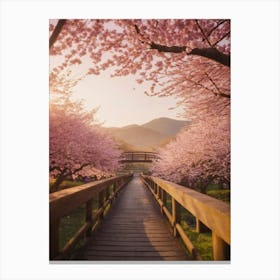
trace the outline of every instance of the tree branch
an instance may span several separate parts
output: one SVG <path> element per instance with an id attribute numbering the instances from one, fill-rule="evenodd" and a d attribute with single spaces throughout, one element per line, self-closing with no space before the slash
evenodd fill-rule
<path id="1" fill-rule="evenodd" d="M 230 56 L 222 53 L 220 52 L 215 48 L 210 47 L 212 48 L 195 48 L 186 54 L 189 55 L 196 55 L 205 57 L 213 60 L 226 66 L 230 67 Z M 142 38 L 141 42 L 149 45 L 151 49 L 155 49 L 161 52 L 177 53 L 181 53 L 186 51 L 186 46 L 169 46 L 158 44 L 157 43 L 144 41 L 144 37 L 141 33 L 138 26 L 134 25 L 137 34 L 139 34 Z"/>
<path id="2" fill-rule="evenodd" d="M 218 93 L 219 94 L 215 94 L 220 96 L 223 97 L 230 98 L 230 95 L 229 95 L 222 93 L 216 84 L 210 76 L 206 73 L 205 74 L 208 78 L 212 84 L 213 84 L 216 89 Z"/>
<path id="3" fill-rule="evenodd" d="M 205 57 L 211 59 L 224 65 L 230 67 L 230 56 L 222 53 L 220 52 L 215 48 L 201 48 L 203 49 L 198 48 L 194 48 L 187 54 L 190 55 L 196 55 Z"/>
<path id="4" fill-rule="evenodd" d="M 208 37 L 205 33 L 203 29 L 201 27 L 198 22 L 198 20 L 195 20 L 195 21 L 203 36 L 205 40 L 206 40 L 210 47 L 212 47 L 212 45 L 208 38 Z"/>
<path id="5" fill-rule="evenodd" d="M 57 24 L 49 40 L 49 50 L 51 49 L 53 45 L 56 41 L 66 21 L 65 19 L 60 19 Z"/>
<path id="6" fill-rule="evenodd" d="M 213 44 L 213 48 L 215 46 L 221 41 L 225 38 L 230 34 L 230 31 L 225 34 Z"/>
<path id="7" fill-rule="evenodd" d="M 150 44 L 150 48 L 153 49 L 155 49 L 159 51 L 160 52 L 166 52 L 177 53 L 181 53 L 185 51 L 186 50 L 186 46 L 170 46 L 170 47 L 168 46 L 157 44 L 153 42 Z"/>
<path id="8" fill-rule="evenodd" d="M 229 20 L 223 20 L 221 21 L 207 33 L 207 37 L 209 37 L 212 33 L 214 31 L 222 24 L 228 21 Z"/>
<path id="9" fill-rule="evenodd" d="M 78 168 L 74 170 L 73 170 L 72 174 L 74 174 L 80 171 L 85 167 L 89 165 L 90 165 L 90 163 L 87 163 L 83 164 Z"/>

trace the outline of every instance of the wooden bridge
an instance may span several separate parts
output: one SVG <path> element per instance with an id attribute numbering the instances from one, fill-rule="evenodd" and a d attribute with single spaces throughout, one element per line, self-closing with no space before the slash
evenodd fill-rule
<path id="1" fill-rule="evenodd" d="M 50 260 L 81 260 L 104 261 L 175 261 L 202 260 L 200 255 L 188 237 L 181 225 L 182 211 L 187 209 L 196 219 L 196 230 L 199 232 L 207 230 L 212 232 L 213 255 L 214 260 L 230 260 L 230 213 L 228 205 L 220 201 L 179 185 L 154 177 L 130 174 L 90 183 L 84 185 L 63 190 L 50 194 Z M 86 204 L 85 211 L 85 223 L 67 243 L 63 248 L 59 250 L 60 224 L 62 217 L 67 215 L 82 204 Z M 97 209 L 93 209 L 93 201 L 97 201 Z M 74 247 L 83 241 L 78 250 Z"/>
<path id="2" fill-rule="evenodd" d="M 126 163 L 143 162 L 150 163 L 155 160 L 158 156 L 158 154 L 154 152 L 133 151 L 128 151 L 130 152 L 125 152 L 122 154 L 120 162 L 122 163 Z"/>

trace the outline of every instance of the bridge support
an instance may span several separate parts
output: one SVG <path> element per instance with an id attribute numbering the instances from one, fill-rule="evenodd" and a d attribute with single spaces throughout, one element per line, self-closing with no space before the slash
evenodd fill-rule
<path id="1" fill-rule="evenodd" d="M 176 200 L 172 197 L 172 219 L 173 233 L 176 238 L 179 235 L 177 229 L 176 230 L 176 225 L 178 222 L 179 224 L 181 219 L 180 206 Z"/>
<path id="2" fill-rule="evenodd" d="M 55 219 L 51 221 L 50 222 L 50 234 L 49 236 L 50 240 L 49 245 L 50 243 L 50 259 L 52 260 L 59 252 L 59 231 L 60 219 Z"/>
<path id="3" fill-rule="evenodd" d="M 104 202 L 104 190 L 103 190 L 99 192 L 98 197 L 98 207 L 100 210 L 103 206 Z M 102 212 L 99 217 L 101 219 L 103 219 L 103 212 Z"/>
<path id="4" fill-rule="evenodd" d="M 90 224 L 92 224 L 93 218 L 93 199 L 89 200 L 86 204 L 86 222 Z M 91 234 L 92 226 L 90 226 L 86 233 L 86 235 L 88 238 Z"/>
<path id="5" fill-rule="evenodd" d="M 229 260 L 230 258 L 230 246 L 214 232 L 212 230 L 212 236 L 213 252 L 213 256 L 214 260 Z"/>
<path id="6" fill-rule="evenodd" d="M 202 233 L 209 232 L 210 230 L 207 226 L 202 223 L 197 217 L 196 220 L 196 232 L 198 233 Z"/>

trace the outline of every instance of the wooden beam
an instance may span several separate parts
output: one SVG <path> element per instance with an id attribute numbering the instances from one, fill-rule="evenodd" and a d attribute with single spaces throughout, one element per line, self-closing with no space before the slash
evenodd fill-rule
<path id="1" fill-rule="evenodd" d="M 49 239 L 50 251 L 50 260 L 52 260 L 58 255 L 59 251 L 59 233 L 60 219 L 53 219 L 55 220 L 50 220 L 50 229 L 49 227 L 50 232 L 49 236 L 50 240 Z"/>
<path id="2" fill-rule="evenodd" d="M 49 198 L 50 218 L 53 219 L 60 218 L 70 213 L 75 209 L 95 196 L 101 191 L 106 189 L 110 185 L 116 182 L 128 182 L 132 177 L 132 175 L 123 175 L 125 176 L 120 176 L 102 180 L 100 181 L 93 182 L 79 186 L 66 189 L 56 192 L 50 194 Z"/>
<path id="3" fill-rule="evenodd" d="M 229 260 L 230 258 L 230 246 L 221 238 L 214 232 L 212 230 L 212 236 L 213 252 L 213 256 L 214 260 Z"/>

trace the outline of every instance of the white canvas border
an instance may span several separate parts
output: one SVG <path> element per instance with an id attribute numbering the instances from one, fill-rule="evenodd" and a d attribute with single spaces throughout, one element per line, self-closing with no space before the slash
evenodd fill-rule
<path id="1" fill-rule="evenodd" d="M 105 1 L 21 1 L 1 1 L 1 207 L 1 279 L 180 279 L 279 279 L 279 169 L 279 1 L 273 1 Z M 48 262 L 48 69 L 48 18 L 70 18 L 206 18 L 231 18 L 232 22 L 232 204 L 232 255 L 230 264 L 195 264 L 151 265 L 75 264 L 53 265 Z"/>

